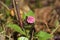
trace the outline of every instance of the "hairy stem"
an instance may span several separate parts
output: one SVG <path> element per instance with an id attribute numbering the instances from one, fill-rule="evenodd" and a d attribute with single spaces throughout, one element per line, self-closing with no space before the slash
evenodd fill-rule
<path id="1" fill-rule="evenodd" d="M 21 18 L 22 20 L 20 13 L 20 5 L 19 4 L 20 0 L 13 0 L 13 3 L 16 15 L 17 15 L 17 20 L 19 21 L 19 25 L 20 25 L 22 29 L 23 25 Z"/>

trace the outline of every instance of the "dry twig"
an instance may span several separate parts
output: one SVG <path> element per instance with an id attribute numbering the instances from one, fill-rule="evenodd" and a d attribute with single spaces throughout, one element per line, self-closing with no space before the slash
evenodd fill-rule
<path id="1" fill-rule="evenodd" d="M 0 4 L 8 10 L 10 11 L 10 9 L 6 6 L 8 5 L 6 5 L 1 1 L 0 0 Z"/>

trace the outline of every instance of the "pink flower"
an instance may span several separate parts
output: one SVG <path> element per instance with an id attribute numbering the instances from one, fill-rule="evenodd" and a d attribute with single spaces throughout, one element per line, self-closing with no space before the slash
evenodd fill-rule
<path id="1" fill-rule="evenodd" d="M 35 18 L 31 16 L 28 16 L 27 21 L 29 23 L 34 23 L 35 22 Z"/>

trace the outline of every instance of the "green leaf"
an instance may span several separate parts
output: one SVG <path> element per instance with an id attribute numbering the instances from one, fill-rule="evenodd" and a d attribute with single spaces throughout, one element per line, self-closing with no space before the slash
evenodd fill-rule
<path id="1" fill-rule="evenodd" d="M 9 27 L 13 29 L 15 30 L 13 31 L 16 31 L 20 33 L 21 34 L 26 35 L 26 34 L 19 26 L 15 24 L 10 23 L 6 25 L 8 26 L 6 27 Z"/>
<path id="2" fill-rule="evenodd" d="M 11 2 L 11 0 L 6 0 L 5 3 L 8 7 L 9 6 Z"/>
<path id="3" fill-rule="evenodd" d="M 31 10 L 28 12 L 23 14 L 23 19 L 26 19 L 27 16 L 34 16 L 34 12 Z"/>
<path id="4" fill-rule="evenodd" d="M 10 16 L 10 11 L 9 11 L 5 9 L 6 16 Z"/>
<path id="5" fill-rule="evenodd" d="M 34 16 L 34 15 L 33 11 L 30 10 L 27 14 L 26 12 L 26 16 Z"/>
<path id="6" fill-rule="evenodd" d="M 30 40 L 26 37 L 18 37 L 18 40 Z"/>
<path id="7" fill-rule="evenodd" d="M 25 29 L 29 29 L 30 30 L 32 26 L 33 25 L 25 25 L 24 27 Z"/>
<path id="8" fill-rule="evenodd" d="M 39 40 L 46 40 L 52 37 L 51 35 L 43 31 L 41 31 L 37 33 L 36 36 L 37 36 Z"/>

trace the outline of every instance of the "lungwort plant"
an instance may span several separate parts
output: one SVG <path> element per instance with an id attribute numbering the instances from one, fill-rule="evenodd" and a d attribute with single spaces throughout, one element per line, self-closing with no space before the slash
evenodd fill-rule
<path id="1" fill-rule="evenodd" d="M 24 23 L 23 30 L 20 26 L 19 28 L 19 25 L 12 23 L 8 23 L 7 26 L 8 27 L 12 28 L 14 31 L 19 32 L 21 36 L 18 37 L 17 40 L 30 40 L 30 37 L 32 39 L 33 37 L 33 40 L 37 40 L 35 39 L 42 40 L 47 40 L 51 38 L 53 36 L 48 33 L 43 31 L 36 32 L 38 33 L 34 32 L 33 31 L 34 27 L 35 23 L 35 17 L 34 12 L 30 10 L 28 13 L 24 13 L 23 16 L 23 25 Z M 32 33 L 33 32 L 33 35 Z"/>

